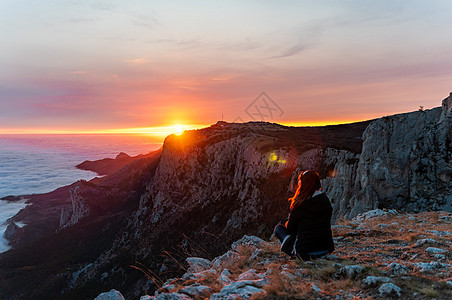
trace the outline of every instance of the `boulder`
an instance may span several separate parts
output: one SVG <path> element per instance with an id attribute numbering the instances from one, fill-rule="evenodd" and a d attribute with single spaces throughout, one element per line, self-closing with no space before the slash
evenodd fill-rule
<path id="1" fill-rule="evenodd" d="M 364 268 L 359 265 L 348 265 L 350 266 L 345 266 L 338 270 L 338 271 L 335 275 L 335 277 L 344 277 L 354 279 L 360 275 L 364 270 Z"/>
<path id="2" fill-rule="evenodd" d="M 425 251 L 426 253 L 433 254 L 443 254 L 448 252 L 447 250 L 434 247 L 428 247 Z"/>
<path id="3" fill-rule="evenodd" d="M 185 294 L 195 299 L 203 299 L 207 298 L 212 294 L 214 290 L 211 288 L 205 285 L 200 285 L 194 284 L 184 287 L 185 288 L 179 290 L 178 293 Z"/>
<path id="4" fill-rule="evenodd" d="M 372 288 L 376 287 L 382 283 L 388 283 L 391 281 L 390 278 L 386 277 L 371 276 L 367 276 L 361 283 L 361 287 L 365 289 L 368 288 Z"/>
<path id="5" fill-rule="evenodd" d="M 224 286 L 224 285 L 228 285 L 232 283 L 233 282 L 230 278 L 231 273 L 228 269 L 224 269 L 218 279 L 218 282 Z"/>
<path id="6" fill-rule="evenodd" d="M 396 210 L 391 210 L 387 211 L 380 209 L 374 209 L 376 210 L 371 210 L 364 213 L 358 215 L 354 218 L 353 219 L 357 221 L 359 221 L 371 219 L 376 218 L 387 217 L 391 215 L 395 215 L 398 214 Z M 388 226 L 390 225 L 386 224 L 384 224 Z"/>
<path id="7" fill-rule="evenodd" d="M 392 283 L 383 283 L 378 290 L 381 297 L 400 297 L 402 292 L 401 288 L 396 285 Z"/>
<path id="8" fill-rule="evenodd" d="M 185 259 L 189 265 L 189 267 L 188 271 L 194 273 L 196 273 L 204 271 L 210 269 L 212 266 L 212 262 L 208 260 L 203 258 L 193 257 L 189 257 Z"/>
<path id="9" fill-rule="evenodd" d="M 21 229 L 18 225 L 13 222 L 11 222 L 7 227 L 3 235 L 5 239 L 10 240 L 14 238 L 18 235 L 21 230 Z"/>
<path id="10" fill-rule="evenodd" d="M 125 299 L 122 294 L 118 291 L 114 289 L 110 290 L 110 291 L 99 294 L 94 300 L 125 300 Z"/>
<path id="11" fill-rule="evenodd" d="M 261 288 L 265 284 L 264 280 L 243 280 L 245 281 L 240 281 L 232 283 L 222 288 L 220 292 L 215 294 L 211 295 L 210 300 L 234 299 L 250 299 L 251 297 L 255 298 L 253 299 L 262 298 L 267 295 L 267 292 Z"/>
<path id="12" fill-rule="evenodd" d="M 425 244 L 430 245 L 437 245 L 442 243 L 430 238 L 425 238 L 427 239 L 422 239 L 417 241 L 414 246 L 415 247 L 419 247 L 425 245 Z"/>
<path id="13" fill-rule="evenodd" d="M 257 248 L 261 248 L 269 244 L 269 243 L 258 237 L 254 236 L 252 236 L 244 235 L 242 238 L 236 241 L 232 244 L 231 249 L 235 251 L 240 246 L 252 246 Z"/>
<path id="14" fill-rule="evenodd" d="M 237 280 L 239 281 L 246 280 L 255 280 L 262 279 L 262 275 L 258 274 L 255 269 L 250 269 L 245 272 L 244 272 L 238 276 Z"/>
<path id="15" fill-rule="evenodd" d="M 409 267 L 405 265 L 393 262 L 386 267 L 394 274 L 397 275 L 403 275 L 408 273 L 412 271 L 412 268 Z"/>

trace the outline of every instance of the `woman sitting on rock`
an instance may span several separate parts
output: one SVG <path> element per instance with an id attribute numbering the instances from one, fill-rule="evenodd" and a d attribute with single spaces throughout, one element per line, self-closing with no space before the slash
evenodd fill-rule
<path id="1" fill-rule="evenodd" d="M 289 198 L 290 206 L 290 212 L 288 220 L 284 226 L 281 222 L 276 226 L 274 231 L 281 243 L 281 250 L 292 257 L 297 257 L 306 260 L 317 258 L 334 251 L 334 245 L 332 237 L 331 225 L 332 207 L 327 196 L 320 191 L 321 187 L 320 180 L 318 173 L 314 171 L 304 171 L 298 177 L 298 186 L 294 196 Z"/>

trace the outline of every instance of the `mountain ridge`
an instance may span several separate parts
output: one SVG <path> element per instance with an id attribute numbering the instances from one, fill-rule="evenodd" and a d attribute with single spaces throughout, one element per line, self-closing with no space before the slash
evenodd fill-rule
<path id="1" fill-rule="evenodd" d="M 368 210 L 379 208 L 408 208 L 414 210 L 447 209 L 452 199 L 447 192 L 451 190 L 449 176 L 452 172 L 450 96 L 443 101 L 443 108 L 396 115 L 356 124 L 306 128 L 294 128 L 261 122 L 240 124 L 220 122 L 205 129 L 188 131 L 179 136 L 173 135 L 167 137 L 161 150 L 152 159 L 132 167 L 125 166 L 121 171 L 88 183 L 82 182 L 77 183 L 81 197 L 71 197 L 72 207 L 84 203 L 95 213 L 95 191 L 114 188 L 119 192 L 109 193 L 121 202 L 124 197 L 131 200 L 128 212 L 118 215 L 104 206 L 101 215 L 97 213 L 82 215 L 65 228 L 59 229 L 61 234 L 84 229 L 98 230 L 90 225 L 98 217 L 113 216 L 101 226 L 106 228 L 114 224 L 125 224 L 99 249 L 97 259 L 79 260 L 55 271 L 46 286 L 37 290 L 31 285 L 30 290 L 20 295 L 62 295 L 67 299 L 76 299 L 81 295 L 93 299 L 101 290 L 126 285 L 125 295 L 129 298 L 139 297 L 143 292 L 157 287 L 132 266 L 146 265 L 152 272 L 163 273 L 168 277 L 182 273 L 182 267 L 161 253 L 168 253 L 183 260 L 188 248 L 193 254 L 216 256 L 228 249 L 230 244 L 246 234 L 268 238 L 278 220 L 286 217 L 288 207 L 287 198 L 292 194 L 296 177 L 302 169 L 317 169 L 321 175 L 323 189 L 333 202 L 334 220 L 354 217 Z M 0 274 L 26 274 L 20 261 L 19 248 L 0 255 Z M 420 167 L 426 162 L 412 159 L 424 154 L 433 168 L 425 171 Z M 399 174 L 413 174 L 405 181 L 397 181 Z M 14 291 L 3 291 L 3 296 L 14 297 Z M 424 187 L 435 184 L 439 192 Z M 16 264 L 7 263 L 10 258 L 16 258 Z M 399 165 L 392 162 L 399 160 L 403 162 Z"/>

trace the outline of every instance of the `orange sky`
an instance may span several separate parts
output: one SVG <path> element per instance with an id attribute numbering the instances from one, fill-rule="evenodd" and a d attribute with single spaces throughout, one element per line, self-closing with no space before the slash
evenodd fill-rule
<path id="1" fill-rule="evenodd" d="M 21 0 L 0 2 L 0 26 L 9 29 L 0 31 L 3 46 L 0 62 L 0 133 L 85 132 L 148 132 L 165 135 L 179 124 L 188 129 L 207 126 L 221 119 L 228 121 L 267 121 L 290 125 L 320 125 L 365 120 L 398 113 L 439 106 L 450 91 L 452 79 L 452 40 L 445 37 L 450 36 L 452 4 L 444 1 L 365 1 L 280 1 L 129 1 L 63 2 Z"/>

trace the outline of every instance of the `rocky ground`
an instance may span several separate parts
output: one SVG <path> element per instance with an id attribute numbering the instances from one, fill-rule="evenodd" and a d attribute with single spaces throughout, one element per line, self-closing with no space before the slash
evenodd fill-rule
<path id="1" fill-rule="evenodd" d="M 399 213 L 394 210 L 373 210 L 358 216 L 350 221 L 344 220 L 333 226 L 336 249 L 335 253 L 313 261 L 293 260 L 279 250 L 279 244 L 274 238 L 269 242 L 253 236 L 245 236 L 233 244 L 228 252 L 212 260 L 191 257 L 187 259 L 188 267 L 185 274 L 180 278 L 174 278 L 162 283 L 157 274 L 147 273 L 148 278 L 161 286 L 155 294 L 142 296 L 140 300 L 151 299 L 321 299 L 368 299 L 391 298 L 414 299 L 452 299 L 452 241 L 452 214 L 444 212 L 428 212 L 416 214 Z M 95 299 L 122 299 L 119 291 L 114 290 L 100 295 Z"/>

